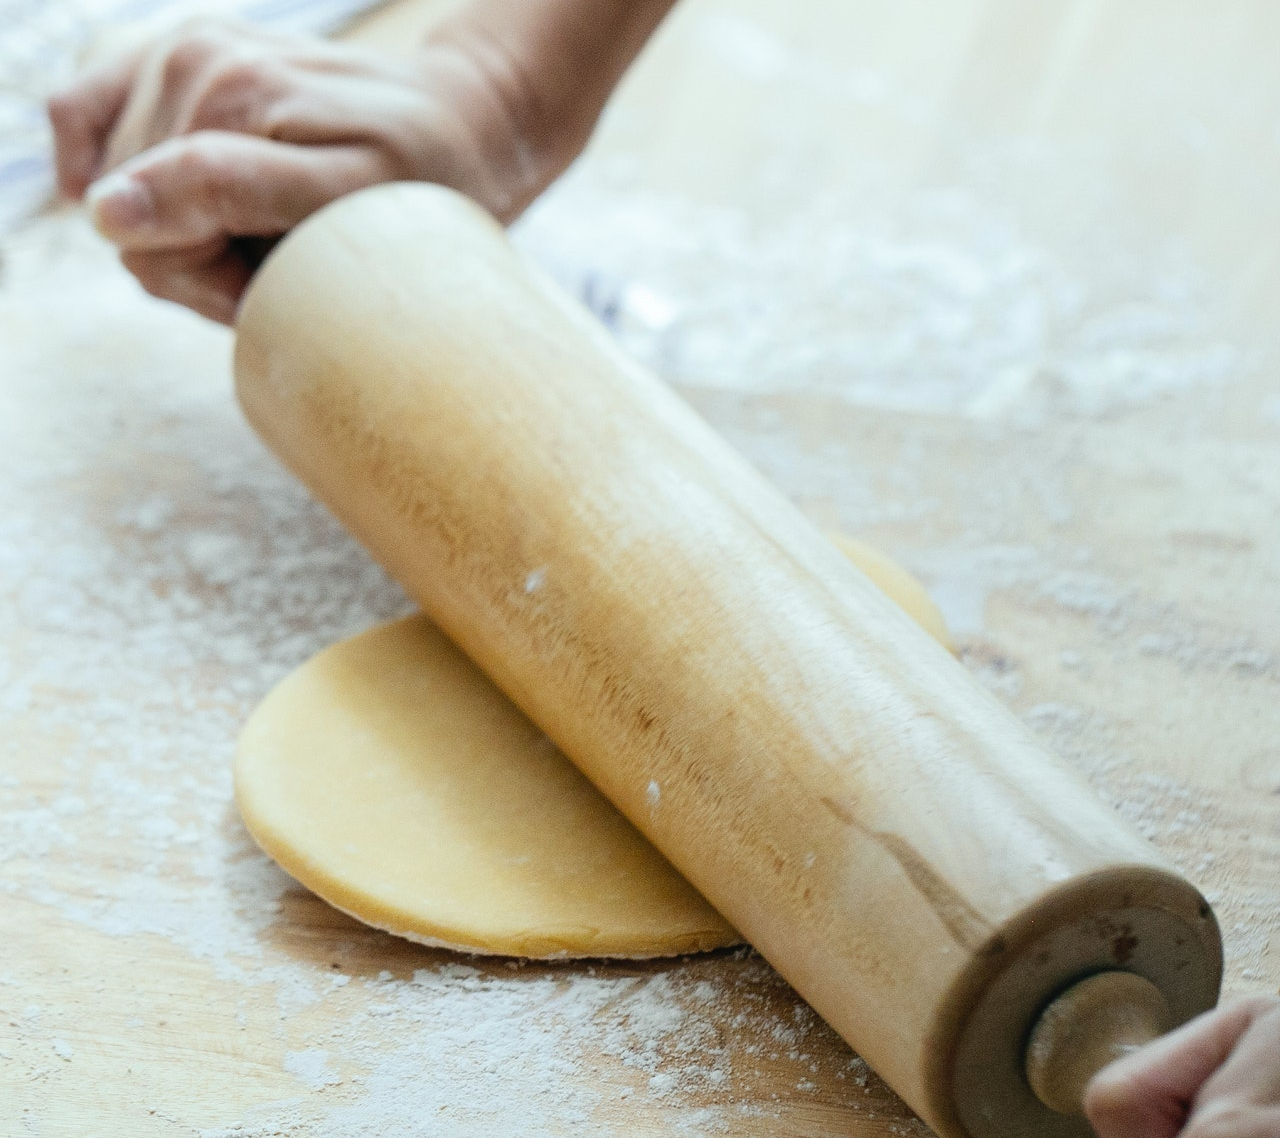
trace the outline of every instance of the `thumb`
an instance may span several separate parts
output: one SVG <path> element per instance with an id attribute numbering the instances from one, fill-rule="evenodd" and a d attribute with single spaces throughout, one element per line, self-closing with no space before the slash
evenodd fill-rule
<path id="1" fill-rule="evenodd" d="M 289 144 L 231 132 L 202 131 L 164 141 L 118 167 L 90 187 L 85 198 L 95 227 L 124 251 L 180 249 L 203 244 L 220 237 L 275 236 L 285 232 L 332 199 L 392 176 L 377 151 L 362 145 L 315 146 Z"/>

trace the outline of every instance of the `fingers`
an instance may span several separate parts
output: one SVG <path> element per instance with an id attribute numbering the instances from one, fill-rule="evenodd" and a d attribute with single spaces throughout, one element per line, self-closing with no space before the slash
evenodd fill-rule
<path id="1" fill-rule="evenodd" d="M 255 132 L 254 115 L 279 93 L 271 88 L 269 58 L 276 36 L 225 19 L 187 19 L 175 26 L 172 18 L 116 35 L 90 54 L 96 59 L 74 83 L 48 100 L 47 108 L 54 135 L 55 162 L 60 192 L 78 199 L 94 178 L 168 136 L 208 127 Z"/>
<path id="2" fill-rule="evenodd" d="M 1259 1086 L 1276 1101 L 1280 1094 L 1280 1014 L 1270 1001 L 1244 1001 L 1207 1013 L 1152 1044 L 1104 1069 L 1091 1083 L 1085 1096 L 1085 1113 L 1101 1138 L 1253 1138 L 1255 1131 L 1243 1125 L 1234 1108 Z M 1270 1006 L 1276 1019 L 1266 1021 L 1276 1038 L 1266 1040 L 1262 1046 L 1244 1046 L 1255 1023 Z M 1229 1115 L 1235 1120 L 1229 1129 L 1216 1128 Z M 1258 1135 L 1274 1133 L 1263 1128 Z"/>
<path id="3" fill-rule="evenodd" d="M 121 249 L 123 262 L 150 294 L 179 303 L 221 323 L 231 323 L 254 266 L 236 245 L 235 238 L 279 236 L 332 199 L 387 178 L 384 158 L 371 148 L 355 146 L 303 147 L 221 132 L 204 132 L 164 142 L 94 184 L 86 198 L 95 226 Z"/>
<path id="4" fill-rule="evenodd" d="M 1102 1070 L 1090 1083 L 1085 1096 L 1085 1113 L 1101 1138 L 1177 1138 L 1189 1114 L 1197 1090 L 1228 1055 L 1234 1036 L 1228 1037 L 1220 1022 L 1208 1017 L 1202 1017 Z"/>
<path id="5" fill-rule="evenodd" d="M 233 246 L 235 238 L 280 236 L 325 203 L 362 187 L 398 178 L 423 178 L 455 187 L 501 213 L 508 204 L 509 151 L 523 153 L 485 69 L 457 54 L 431 58 L 431 64 L 396 62 L 302 37 L 283 37 L 215 21 L 198 21 L 118 55 L 51 101 L 60 185 L 72 197 L 84 196 L 95 227 L 121 250 L 126 264 L 150 291 L 223 321 L 231 320 L 250 271 Z"/>
<path id="6" fill-rule="evenodd" d="M 1206 1080 L 1196 1096 L 1184 1135 L 1188 1138 L 1272 1138 L 1280 1133 L 1280 1000 L 1257 998 L 1240 1002 L 1227 1010 L 1231 1026 L 1243 1025 L 1225 1062 Z"/>
<path id="7" fill-rule="evenodd" d="M 389 177 L 385 158 L 372 148 L 361 146 L 296 146 L 229 132 L 207 131 L 162 142 L 95 183 L 85 198 L 98 231 L 125 251 L 170 250 L 197 246 L 219 237 L 281 234 L 332 199 Z"/>
<path id="8" fill-rule="evenodd" d="M 138 55 L 125 55 L 100 65 L 87 72 L 72 86 L 48 99 L 47 110 L 54 136 L 56 176 L 59 192 L 77 201 L 103 167 L 104 154 L 115 123 L 129 96 L 138 62 Z"/>
<path id="9" fill-rule="evenodd" d="M 234 321 L 239 302 L 252 274 L 252 267 L 232 243 L 224 239 L 215 239 L 199 245 L 177 250 L 147 251 L 121 254 L 122 263 L 151 295 L 183 305 L 212 320 L 229 325 Z"/>
<path id="10" fill-rule="evenodd" d="M 280 83 L 265 33 L 245 27 L 208 20 L 190 24 L 154 43 L 135 67 L 131 90 L 116 119 L 105 148 L 103 168 L 110 170 L 165 139 L 208 129 L 263 135 L 258 121 L 264 109 L 280 96 Z"/>

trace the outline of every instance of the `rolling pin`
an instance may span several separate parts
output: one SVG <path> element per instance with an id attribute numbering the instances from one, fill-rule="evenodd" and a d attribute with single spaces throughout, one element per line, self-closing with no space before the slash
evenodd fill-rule
<path id="1" fill-rule="evenodd" d="M 338 201 L 307 220 L 272 252 L 249 289 L 238 322 L 235 364 L 238 397 L 253 427 L 425 609 L 931 1127 L 948 1138 L 1063 1138 L 1088 1134 L 1079 1099 L 1090 1074 L 1108 1059 L 1213 1005 L 1223 966 L 1217 924 L 1206 901 L 955 661 L 880 594 L 797 510 L 665 385 L 625 356 L 602 327 L 511 248 L 499 226 L 466 200 L 440 187 L 389 184 Z"/>

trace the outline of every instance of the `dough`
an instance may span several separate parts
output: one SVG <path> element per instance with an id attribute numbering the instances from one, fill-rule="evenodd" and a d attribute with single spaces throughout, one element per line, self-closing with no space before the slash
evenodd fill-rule
<path id="1" fill-rule="evenodd" d="M 844 555 L 888 597 L 948 651 L 955 651 L 945 620 L 921 583 L 896 562 L 874 547 L 856 539 L 837 533 L 829 533 L 828 537 Z"/>
<path id="2" fill-rule="evenodd" d="M 425 616 L 417 615 L 376 628 L 324 650 L 278 685 L 254 712 L 240 738 L 235 768 L 236 799 L 242 818 L 258 844 L 298 881 L 338 908 L 370 925 L 422 943 L 473 952 L 531 957 L 652 957 L 690 953 L 738 943 L 739 935 L 511 702 Z M 947 644 L 945 625 L 921 586 L 895 563 L 860 543 L 837 537 L 841 550 L 928 631 Z"/>

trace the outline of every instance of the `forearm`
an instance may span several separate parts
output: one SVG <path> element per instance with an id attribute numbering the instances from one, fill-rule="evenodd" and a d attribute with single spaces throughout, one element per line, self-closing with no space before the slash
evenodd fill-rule
<path id="1" fill-rule="evenodd" d="M 583 148 L 617 83 L 676 0 L 474 0 L 428 34 L 426 50 L 459 51 L 486 69 L 502 102 L 497 111 L 506 117 L 517 152 L 512 156 L 530 183 L 526 199 L 531 199 L 567 166 Z"/>

